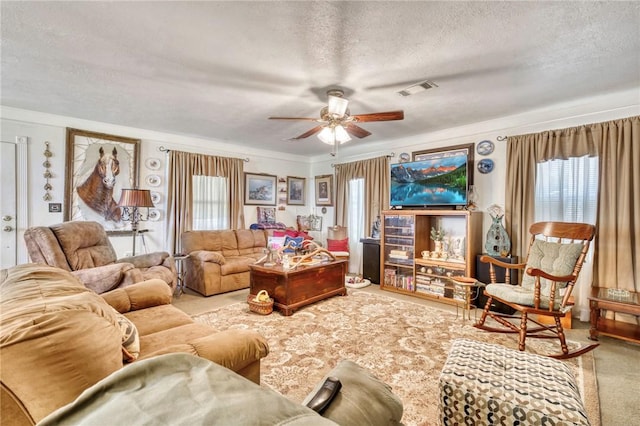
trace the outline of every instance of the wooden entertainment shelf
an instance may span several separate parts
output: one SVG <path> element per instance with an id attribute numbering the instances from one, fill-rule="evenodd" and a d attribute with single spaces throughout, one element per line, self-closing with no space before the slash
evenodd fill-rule
<path id="1" fill-rule="evenodd" d="M 476 293 L 473 286 L 458 283 L 450 278 L 456 276 L 471 278 L 475 276 L 475 263 L 476 255 L 482 252 L 482 213 L 463 210 L 391 210 L 382 212 L 383 223 L 381 241 L 381 289 L 401 293 L 463 307 L 469 310 Z M 444 230 L 445 234 L 444 254 L 439 256 L 433 255 L 436 248 L 430 237 L 431 227 Z M 428 250 L 431 256 L 423 257 L 421 253 Z"/>

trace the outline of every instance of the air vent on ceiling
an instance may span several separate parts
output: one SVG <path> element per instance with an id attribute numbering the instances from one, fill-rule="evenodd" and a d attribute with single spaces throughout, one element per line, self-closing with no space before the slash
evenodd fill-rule
<path id="1" fill-rule="evenodd" d="M 434 87 L 438 87 L 438 85 L 431 81 L 426 80 L 421 82 L 420 82 L 403 89 L 397 92 L 400 96 L 409 96 L 430 89 Z"/>

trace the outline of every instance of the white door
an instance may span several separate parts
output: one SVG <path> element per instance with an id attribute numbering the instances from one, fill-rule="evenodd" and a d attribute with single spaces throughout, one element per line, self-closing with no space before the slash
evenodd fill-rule
<path id="1" fill-rule="evenodd" d="M 16 183 L 17 179 L 16 170 L 16 144 L 7 142 L 0 142 L 0 182 L 2 182 L 0 188 L 0 268 L 7 268 L 16 265 L 17 251 L 16 190 Z"/>

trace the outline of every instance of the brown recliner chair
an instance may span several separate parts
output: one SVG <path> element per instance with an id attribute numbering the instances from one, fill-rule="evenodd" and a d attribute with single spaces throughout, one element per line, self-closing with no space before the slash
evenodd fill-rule
<path id="1" fill-rule="evenodd" d="M 33 227 L 26 230 L 24 236 L 31 262 L 57 267 L 72 272 L 88 288 L 99 294 L 116 288 L 125 287 L 132 284 L 154 278 L 162 279 L 174 290 L 177 283 L 177 275 L 173 257 L 165 252 L 158 252 L 118 259 L 104 228 L 98 222 L 84 221 L 72 221 L 45 227 Z"/>

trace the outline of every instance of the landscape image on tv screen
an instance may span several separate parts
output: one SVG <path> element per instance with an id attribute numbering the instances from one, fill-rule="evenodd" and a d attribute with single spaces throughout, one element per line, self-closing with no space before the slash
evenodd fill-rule
<path id="1" fill-rule="evenodd" d="M 454 206 L 467 204 L 467 151 L 454 151 L 441 156 L 408 163 L 400 163 L 391 165 L 390 206 Z"/>

